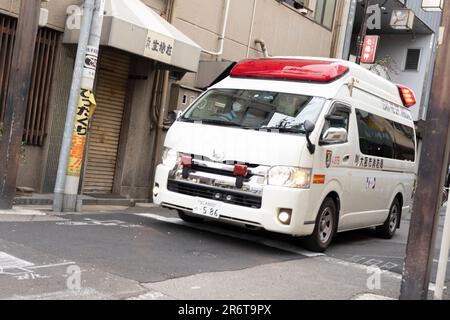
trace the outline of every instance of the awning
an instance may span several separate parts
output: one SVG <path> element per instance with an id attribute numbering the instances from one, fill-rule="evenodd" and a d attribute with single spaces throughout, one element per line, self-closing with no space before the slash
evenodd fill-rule
<path id="1" fill-rule="evenodd" d="M 161 17 L 150 8 L 139 0 L 106 0 L 104 21 L 101 41 L 101 45 L 109 46 L 151 59 L 176 67 L 185 71 L 197 72 L 201 53 L 201 47 L 194 42 L 176 28 Z M 78 43 L 79 33 L 79 29 L 69 29 L 66 24 L 66 29 L 64 34 L 63 43 L 72 44 Z M 69 19 L 75 19 L 72 15 Z"/>

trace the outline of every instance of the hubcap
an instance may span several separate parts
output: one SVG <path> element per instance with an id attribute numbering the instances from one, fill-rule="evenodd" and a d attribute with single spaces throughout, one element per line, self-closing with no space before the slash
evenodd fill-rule
<path id="1" fill-rule="evenodd" d="M 395 231 L 397 227 L 398 217 L 398 209 L 396 205 L 391 209 L 391 211 L 389 224 L 389 228 L 390 232 L 394 232 Z"/>
<path id="2" fill-rule="evenodd" d="M 323 243 L 327 243 L 330 238 L 332 234 L 333 226 L 333 222 L 332 213 L 330 209 L 331 208 L 325 208 L 325 209 L 322 213 L 321 218 L 319 224 L 319 229 L 320 241 Z"/>

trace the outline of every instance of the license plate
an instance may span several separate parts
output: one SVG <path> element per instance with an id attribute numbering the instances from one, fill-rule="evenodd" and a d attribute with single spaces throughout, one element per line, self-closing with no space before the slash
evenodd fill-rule
<path id="1" fill-rule="evenodd" d="M 196 205 L 193 210 L 194 213 L 200 215 L 215 219 L 219 219 L 220 215 L 220 204 L 204 200 L 198 199 Z"/>

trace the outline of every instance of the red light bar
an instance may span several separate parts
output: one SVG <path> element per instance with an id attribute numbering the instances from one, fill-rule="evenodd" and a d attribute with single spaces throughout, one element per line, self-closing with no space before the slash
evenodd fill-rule
<path id="1" fill-rule="evenodd" d="M 336 80 L 348 72 L 349 68 L 336 62 L 315 60 L 285 59 L 256 59 L 252 60 L 245 60 L 237 64 L 230 73 L 231 76 L 236 77 L 246 77 L 272 79 L 279 79 L 301 81 L 306 81 L 326 83 Z"/>
<path id="2" fill-rule="evenodd" d="M 180 162 L 181 162 L 181 166 L 184 168 L 191 168 L 192 166 L 192 157 L 188 156 L 182 156 Z"/>
<path id="3" fill-rule="evenodd" d="M 248 167 L 245 165 L 235 165 L 234 168 L 234 175 L 237 176 L 246 177 L 248 173 Z"/>
<path id="4" fill-rule="evenodd" d="M 402 99 L 404 106 L 408 108 L 415 105 L 416 103 L 416 99 L 413 91 L 410 89 L 404 86 L 399 85 L 398 87 L 399 89 L 400 95 Z"/>

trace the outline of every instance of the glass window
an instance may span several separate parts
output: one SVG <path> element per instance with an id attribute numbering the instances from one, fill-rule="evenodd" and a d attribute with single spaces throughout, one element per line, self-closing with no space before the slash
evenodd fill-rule
<path id="1" fill-rule="evenodd" d="M 329 29 L 332 29 L 334 20 L 335 10 L 336 4 L 336 0 L 316 0 L 314 11 L 314 19 L 315 21 Z"/>
<path id="2" fill-rule="evenodd" d="M 307 10 L 302 12 L 309 18 L 329 29 L 332 29 L 333 27 L 334 18 L 336 5 L 336 0 L 277 0 L 282 1 L 291 6 L 297 10 Z"/>
<path id="3" fill-rule="evenodd" d="M 324 12 L 326 1 L 327 0 L 316 0 L 316 5 L 314 11 L 314 20 L 318 22 L 318 23 L 322 23 L 323 19 Z"/>
<path id="4" fill-rule="evenodd" d="M 395 159 L 394 138 L 393 127 L 390 121 L 382 117 L 371 114 L 361 110 L 356 110 L 361 152 L 366 155 L 386 158 Z"/>
<path id="5" fill-rule="evenodd" d="M 332 29 L 334 20 L 335 10 L 336 4 L 336 0 L 326 0 L 326 4 L 324 10 L 322 21 L 322 23 L 326 28 L 331 29 Z"/>
<path id="6" fill-rule="evenodd" d="M 396 146 L 396 159 L 398 160 L 415 161 L 415 138 L 414 129 L 410 127 L 395 122 L 393 123 L 394 129 L 395 140 Z"/>
<path id="7" fill-rule="evenodd" d="M 415 161 L 416 152 L 415 145 L 415 134 L 413 128 L 360 110 L 356 111 L 360 141 L 360 147 L 362 154 L 405 161 Z"/>
<path id="8" fill-rule="evenodd" d="M 248 129 L 286 129 L 303 131 L 303 125 L 306 120 L 316 123 L 319 115 L 325 103 L 325 99 L 316 97 L 275 92 L 231 89 L 213 89 L 208 92 L 193 105 L 185 114 L 181 120 L 184 121 L 199 121 L 214 125 L 241 127 Z"/>

